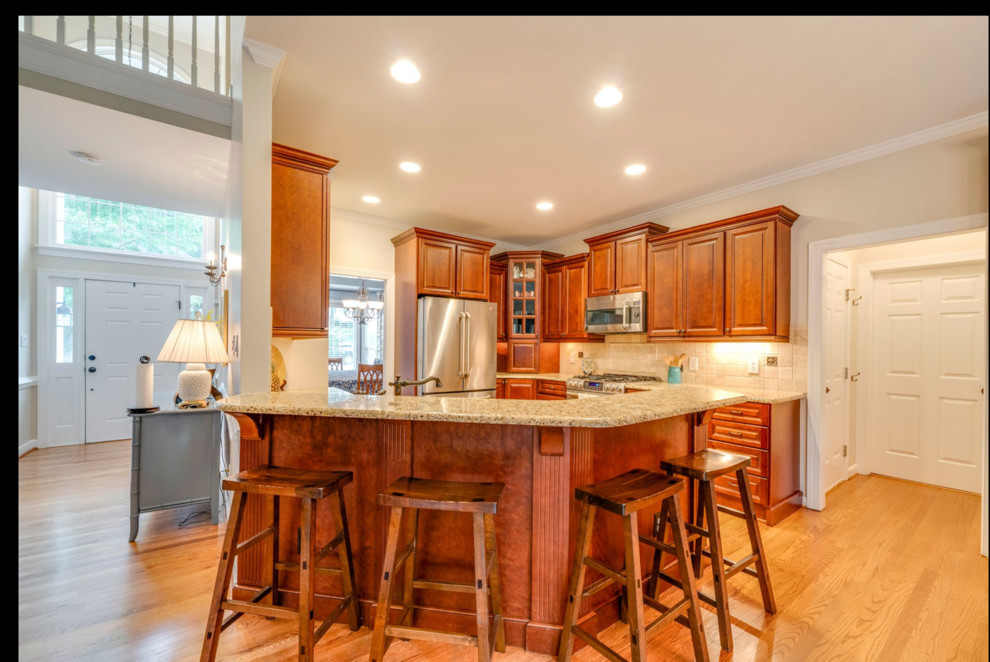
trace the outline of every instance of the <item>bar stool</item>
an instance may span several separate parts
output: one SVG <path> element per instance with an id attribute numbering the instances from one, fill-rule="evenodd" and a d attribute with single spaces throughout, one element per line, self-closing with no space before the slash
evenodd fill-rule
<path id="1" fill-rule="evenodd" d="M 683 490 L 684 480 L 678 477 L 666 476 L 643 469 L 635 469 L 603 482 L 575 488 L 575 498 L 583 502 L 579 529 L 557 662 L 568 662 L 571 657 L 575 634 L 606 658 L 615 661 L 623 660 L 618 653 L 575 623 L 580 600 L 590 596 L 614 582 L 623 586 L 629 603 L 627 617 L 630 633 L 632 662 L 646 660 L 646 631 L 675 619 L 688 627 L 691 633 L 696 660 L 707 662 L 709 658 L 693 575 L 689 566 L 686 534 L 677 495 Z M 683 587 L 684 598 L 669 608 L 643 593 L 639 542 L 676 555 L 681 576 L 686 578 Z M 595 513 L 598 508 L 623 517 L 625 559 L 623 571 L 618 571 L 588 556 Z M 638 536 L 637 512 L 660 502 L 663 515 L 673 530 L 673 545 L 662 542 L 665 528 L 658 528 L 659 537 Z M 599 572 L 604 577 L 584 588 L 585 566 Z M 660 616 L 648 625 L 644 625 L 644 603 L 660 612 Z"/>
<path id="2" fill-rule="evenodd" d="M 300 660 L 313 661 L 313 647 L 343 612 L 347 611 L 350 630 L 357 631 L 362 623 L 355 593 L 354 572 L 342 488 L 353 480 L 352 472 L 326 472 L 259 466 L 223 480 L 223 488 L 233 492 L 231 515 L 225 535 L 200 661 L 214 661 L 220 633 L 245 613 L 274 618 L 297 618 L 299 623 L 298 654 Z M 248 601 L 229 599 L 227 595 L 231 580 L 234 558 L 267 538 L 271 538 L 271 549 L 265 551 L 264 581 L 268 584 Z M 279 540 L 279 501 L 281 497 L 300 498 L 302 507 L 299 562 L 283 562 L 278 560 Z M 314 632 L 314 596 L 316 572 L 340 573 L 345 596 Z M 248 494 L 265 497 L 266 527 L 243 542 L 238 541 Z M 317 552 L 315 547 L 316 502 L 332 495 L 332 509 L 337 535 Z M 296 570 L 300 573 L 298 609 L 280 606 L 279 573 Z M 320 562 L 334 549 L 338 552 L 340 568 L 320 567 Z M 223 614 L 225 610 L 234 612 L 224 621 Z M 259 604 L 267 596 L 270 604 Z"/>
<path id="3" fill-rule="evenodd" d="M 387 540 L 370 656 L 371 662 L 380 662 L 394 637 L 448 642 L 477 647 L 480 662 L 490 662 L 493 649 L 500 652 L 506 650 L 496 547 L 494 518 L 504 484 L 443 481 L 401 477 L 378 496 L 379 505 L 391 507 Z M 416 579 L 415 574 L 415 559 L 418 542 L 419 513 L 421 509 L 473 513 L 475 583 L 464 584 Z M 475 594 L 477 636 L 413 627 L 413 589 L 440 590 Z M 404 566 L 402 610 L 397 624 L 388 624 L 392 602 L 392 582 L 396 573 Z M 399 535 L 404 510 L 407 511 L 407 539 L 404 549 L 399 550 Z M 489 625 L 489 597 L 493 619 Z"/>
<path id="4" fill-rule="evenodd" d="M 698 494 L 693 523 L 686 526 L 692 532 L 688 540 L 694 547 L 692 554 L 695 575 L 699 580 L 702 575 L 702 556 L 708 556 L 711 562 L 715 596 L 710 596 L 699 590 L 698 595 L 701 600 L 716 608 L 721 646 L 725 651 L 732 651 L 732 636 L 729 612 L 727 580 L 741 572 L 758 578 L 765 610 L 770 615 L 777 611 L 768 572 L 768 566 L 755 514 L 746 468 L 751 458 L 715 450 L 706 449 L 685 456 L 660 462 L 661 469 L 698 481 Z M 717 512 L 722 512 L 745 520 L 751 547 L 750 555 L 738 561 L 724 558 Z M 734 472 L 738 485 L 743 513 L 717 503 L 714 479 Z M 654 556 L 651 584 L 656 591 L 658 578 L 677 584 L 661 572 L 660 552 Z M 703 549 L 707 539 L 711 551 Z M 654 522 L 662 520 L 661 512 Z M 703 527 L 707 519 L 708 529 Z"/>

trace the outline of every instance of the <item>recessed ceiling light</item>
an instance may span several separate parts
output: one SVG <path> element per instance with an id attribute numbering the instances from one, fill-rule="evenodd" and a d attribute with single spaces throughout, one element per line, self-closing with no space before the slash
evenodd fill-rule
<path id="1" fill-rule="evenodd" d="M 403 83 L 410 84 L 418 82 L 421 76 L 420 72 L 414 64 L 407 60 L 403 59 L 398 61 L 392 65 L 390 71 L 393 77 L 398 81 Z"/>
<path id="2" fill-rule="evenodd" d="M 608 107 L 613 106 L 620 102 L 622 98 L 622 94 L 619 90 L 612 86 L 606 86 L 599 91 L 599 93 L 595 96 L 594 103 L 600 107 Z"/>
<path id="3" fill-rule="evenodd" d="M 377 204 L 381 201 L 378 197 L 371 195 L 362 196 L 362 200 L 367 203 L 372 204 Z"/>
<path id="4" fill-rule="evenodd" d="M 631 165 L 625 168 L 625 173 L 628 175 L 638 175 L 643 174 L 646 170 L 646 165 L 637 164 L 635 165 Z"/>
<path id="5" fill-rule="evenodd" d="M 80 151 L 70 151 L 70 155 L 84 163 L 97 166 L 102 164 L 102 159 L 95 155 Z"/>
<path id="6" fill-rule="evenodd" d="M 550 202 L 539 202 L 536 206 L 537 209 L 544 211 L 552 209 L 554 205 Z"/>
<path id="7" fill-rule="evenodd" d="M 401 169 L 407 172 L 414 173 L 421 171 L 421 166 L 414 162 L 402 162 L 398 165 Z"/>

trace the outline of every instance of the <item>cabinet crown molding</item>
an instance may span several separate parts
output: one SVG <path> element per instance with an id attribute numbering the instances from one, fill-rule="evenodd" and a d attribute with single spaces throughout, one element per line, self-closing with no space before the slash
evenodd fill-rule
<path id="1" fill-rule="evenodd" d="M 532 251 L 511 251 L 500 253 L 491 257 L 492 262 L 503 262 L 512 259 L 528 259 L 555 260 L 564 257 L 563 254 L 553 252 L 538 250 Z"/>
<path id="2" fill-rule="evenodd" d="M 332 168 L 338 164 L 338 160 L 316 154 L 273 142 L 272 147 L 272 158 L 274 163 L 324 174 L 328 174 Z"/>
<path id="3" fill-rule="evenodd" d="M 665 226 L 651 222 L 647 222 L 634 226 L 584 239 L 585 243 L 591 245 L 611 241 L 629 236 L 641 234 L 645 234 L 649 236 L 660 235 L 668 232 L 669 228 Z"/>
<path id="4" fill-rule="evenodd" d="M 472 245 L 489 251 L 496 244 L 492 242 L 460 236 L 435 231 L 417 227 L 413 227 L 390 239 L 393 245 L 397 246 L 414 238 L 420 238 L 437 239 L 464 244 Z"/>
<path id="5" fill-rule="evenodd" d="M 771 220 L 777 220 L 790 227 L 800 215 L 785 206 L 781 205 L 703 224 L 680 229 L 661 235 L 649 237 L 647 242 L 654 243 L 659 243 L 669 240 L 679 239 L 691 235 L 699 235 L 711 231 L 716 231 L 739 226 Z"/>

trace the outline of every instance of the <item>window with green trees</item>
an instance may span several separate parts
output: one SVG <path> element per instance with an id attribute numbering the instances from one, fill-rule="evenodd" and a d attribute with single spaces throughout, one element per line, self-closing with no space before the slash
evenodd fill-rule
<path id="1" fill-rule="evenodd" d="M 208 231 L 214 219 L 204 216 L 58 192 L 55 196 L 55 244 L 77 246 L 183 258 L 202 258 L 206 253 L 205 247 Z"/>

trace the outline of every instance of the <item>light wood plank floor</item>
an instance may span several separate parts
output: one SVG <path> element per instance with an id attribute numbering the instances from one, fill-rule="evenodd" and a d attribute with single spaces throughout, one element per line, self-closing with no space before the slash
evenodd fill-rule
<path id="1" fill-rule="evenodd" d="M 756 580 L 741 574 L 730 582 L 735 650 L 731 655 L 720 651 L 714 610 L 704 606 L 705 629 L 712 660 L 988 660 L 988 561 L 979 555 L 979 497 L 972 495 L 873 476 L 854 478 L 831 492 L 824 512 L 804 510 L 763 531 L 779 613 L 771 617 L 763 613 Z M 178 525 L 203 505 L 142 514 L 137 542 L 128 545 L 129 441 L 100 444 L 37 450 L 19 460 L 18 645 L 20 660 L 176 661 L 198 659 L 224 527 L 211 525 L 208 516 L 191 517 L 188 526 Z M 294 624 L 245 615 L 220 637 L 220 660 L 291 660 L 295 650 Z M 367 626 L 355 633 L 337 624 L 316 647 L 317 660 L 366 660 L 372 636 Z M 419 642 L 395 642 L 387 656 L 388 661 L 476 660 L 475 649 Z M 673 625 L 650 634 L 649 659 L 691 660 L 687 629 Z M 745 536 L 736 519 L 723 517 L 726 556 L 739 558 L 737 544 Z M 510 647 L 496 662 L 544 662 L 551 658 Z M 605 641 L 626 655 L 630 647 L 619 623 L 601 634 Z M 579 662 L 602 659 L 586 647 L 574 656 Z M 709 571 L 702 585 L 711 587 Z"/>

